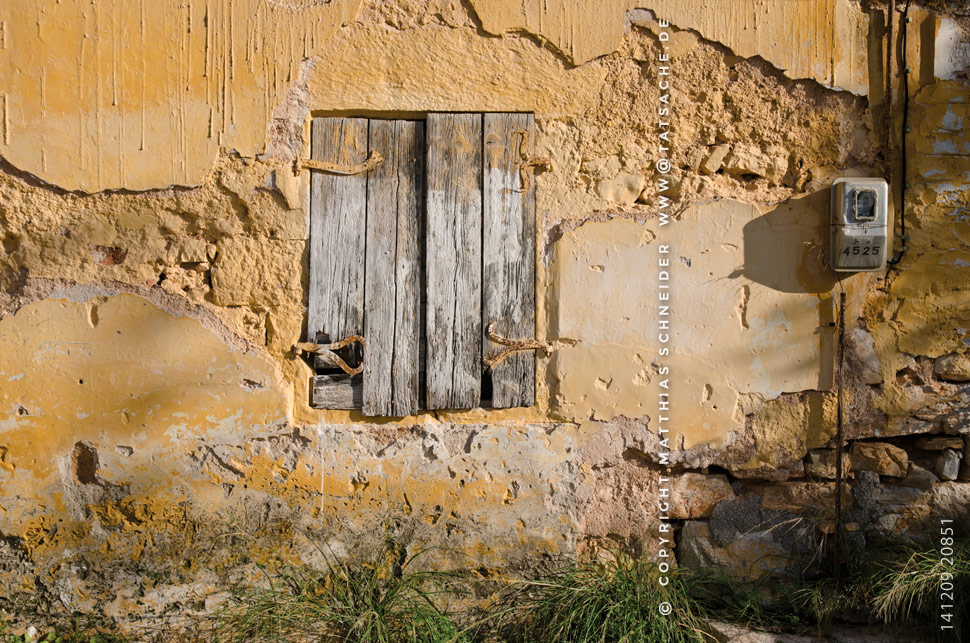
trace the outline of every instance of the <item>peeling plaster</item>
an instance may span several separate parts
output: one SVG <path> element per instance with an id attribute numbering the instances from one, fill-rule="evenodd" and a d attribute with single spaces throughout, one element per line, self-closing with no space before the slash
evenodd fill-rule
<path id="1" fill-rule="evenodd" d="M 867 15 L 852 0 L 825 0 L 807 5 L 794 2 L 766 3 L 753 0 L 739 0 L 733 3 L 730 11 L 717 10 L 704 0 L 614 0 L 592 3 L 575 0 L 557 0 L 540 3 L 513 3 L 502 0 L 470 0 L 482 21 L 483 28 L 490 33 L 499 34 L 524 30 L 537 35 L 548 41 L 577 65 L 616 51 L 628 25 L 663 18 L 676 28 L 694 30 L 707 40 L 721 43 L 742 59 L 760 56 L 793 78 L 812 78 L 823 84 L 864 95 L 868 89 Z"/>
<path id="2" fill-rule="evenodd" d="M 7 55 L 0 57 L 0 76 L 11 81 L 2 91 L 3 121 L 0 154 L 15 167 L 65 189 L 92 192 L 110 189 L 144 190 L 172 185 L 197 185 L 212 167 L 220 150 L 233 149 L 248 157 L 263 151 L 269 115 L 297 76 L 299 63 L 319 51 L 338 28 L 354 19 L 361 0 L 340 0 L 319 4 L 291 6 L 260 0 L 201 2 L 143 1 L 136 5 L 120 0 L 95 3 L 71 0 L 50 5 L 21 3 L 3 15 Z"/>
<path id="3" fill-rule="evenodd" d="M 672 415 L 677 437 L 684 439 L 684 449 L 723 441 L 729 431 L 740 429 L 733 415 L 739 394 L 756 394 L 766 399 L 804 390 L 827 390 L 832 386 L 833 338 L 829 323 L 834 317 L 831 295 L 836 275 L 823 266 L 816 251 L 827 231 L 827 191 L 787 203 L 764 214 L 751 205 L 725 201 L 690 208 L 662 235 L 674 255 L 690 253 L 691 261 L 671 267 L 671 347 L 672 398 L 679 400 Z M 650 367 L 656 356 L 657 311 L 655 302 L 657 266 L 656 239 L 660 233 L 656 220 L 591 222 L 565 233 L 556 243 L 551 271 L 556 288 L 551 294 L 550 326 L 556 336 L 580 339 L 577 345 L 560 349 L 552 363 L 556 412 L 575 421 L 608 420 L 620 415 L 636 417 L 649 413 L 657 400 L 656 377 Z M 611 286 L 621 280 L 624 288 Z"/>
<path id="4" fill-rule="evenodd" d="M 654 250 L 659 240 L 653 178 L 658 32 L 651 11 L 618 0 L 588 19 L 588 5 L 564 1 L 523 6 L 491 0 L 308 3 L 206 3 L 222 20 L 206 36 L 201 3 L 160 3 L 122 14 L 117 3 L 66 3 L 38 12 L 22 8 L 3 28 L 22 73 L 2 99 L 9 108 L 0 143 L 0 533 L 0 579 L 7 586 L 59 598 L 66 608 L 120 615 L 156 611 L 254 569 L 239 559 L 320 562 L 308 532 L 343 553 L 390 524 L 415 543 L 446 545 L 441 566 L 466 565 L 469 555 L 491 572 L 612 538 L 638 544 L 654 516 L 643 492 L 654 488 L 659 448 L 655 425 Z M 807 451 L 831 446 L 835 398 L 832 386 L 834 301 L 840 288 L 847 292 L 849 335 L 846 409 L 853 438 L 962 431 L 968 425 L 966 385 L 936 376 L 940 363 L 961 364 L 968 354 L 968 226 L 967 84 L 919 72 L 911 87 L 906 215 L 909 250 L 887 274 L 843 276 L 839 281 L 825 266 L 828 186 L 837 175 L 884 176 L 876 106 L 849 92 L 867 93 L 866 16 L 849 0 L 819 2 L 807 16 L 748 2 L 735 19 L 690 0 L 669 6 L 675 70 L 671 197 L 679 213 L 662 238 L 676 246 L 674 391 L 677 401 L 672 461 L 677 472 L 715 466 L 784 507 L 809 501 L 814 483 L 798 482 Z M 294 176 L 290 161 L 306 151 L 308 119 L 321 113 L 419 117 L 431 110 L 535 112 L 537 153 L 552 161 L 537 177 L 537 336 L 554 344 L 537 362 L 537 405 L 531 409 L 443 411 L 406 418 L 369 419 L 356 412 L 320 412 L 307 407 L 310 370 L 290 350 L 302 338 L 307 280 L 306 175 Z M 235 519 L 253 534 L 243 553 L 220 547 L 219 530 Z M 139 594 L 126 588 L 147 573 L 172 576 Z M 155 93 L 137 94 L 143 57 Z M 85 556 L 94 570 L 85 581 L 70 566 Z M 932 49 L 919 31 L 908 42 L 926 57 Z M 71 63 L 44 71 L 42 54 Z M 146 54 L 140 28 L 161 46 Z"/>

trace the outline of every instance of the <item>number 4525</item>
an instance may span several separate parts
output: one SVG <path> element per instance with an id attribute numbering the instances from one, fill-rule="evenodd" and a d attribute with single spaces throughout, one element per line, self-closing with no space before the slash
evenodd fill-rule
<path id="1" fill-rule="evenodd" d="M 860 255 L 865 256 L 874 255 L 878 255 L 879 251 L 879 246 L 866 246 L 854 245 L 845 248 L 842 253 L 848 255 Z"/>

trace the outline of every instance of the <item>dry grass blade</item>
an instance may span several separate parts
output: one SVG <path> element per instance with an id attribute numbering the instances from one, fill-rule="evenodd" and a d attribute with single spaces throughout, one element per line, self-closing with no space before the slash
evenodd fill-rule
<path id="1" fill-rule="evenodd" d="M 273 573 L 268 587 L 236 591 L 234 603 L 221 613 L 214 638 L 215 643 L 241 643 L 251 641 L 274 643 L 302 643 L 312 641 L 328 643 L 465 643 L 469 640 L 435 601 L 442 573 L 414 570 L 412 564 L 418 555 L 407 557 L 405 548 L 386 542 L 384 547 L 365 559 L 341 560 L 332 555 L 328 556 L 329 570 L 320 571 L 304 567 L 284 567 Z"/>

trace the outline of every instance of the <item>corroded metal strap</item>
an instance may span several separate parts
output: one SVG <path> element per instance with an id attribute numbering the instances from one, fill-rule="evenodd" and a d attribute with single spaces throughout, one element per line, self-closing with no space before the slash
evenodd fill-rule
<path id="1" fill-rule="evenodd" d="M 360 163 L 353 165 L 343 165 L 310 159 L 294 160 L 294 171 L 298 173 L 300 169 L 306 169 L 326 172 L 331 174 L 346 175 L 353 175 L 365 173 L 379 166 L 384 160 L 383 156 L 377 151 L 372 151 L 366 160 Z"/>
<path id="2" fill-rule="evenodd" d="M 520 136 L 520 141 L 518 153 L 520 158 L 519 170 L 520 180 L 520 192 L 524 192 L 528 190 L 531 184 L 529 168 L 533 170 L 538 167 L 548 168 L 551 164 L 548 158 L 542 157 L 531 157 L 528 152 L 529 133 L 523 129 L 518 129 L 513 132 L 513 137 Z"/>
<path id="3" fill-rule="evenodd" d="M 488 338 L 493 342 L 505 346 L 500 352 L 492 356 L 483 356 L 483 364 L 486 369 L 491 369 L 515 352 L 525 350 L 541 349 L 546 351 L 550 350 L 552 346 L 550 342 L 535 339 L 513 340 L 502 336 L 495 332 L 495 322 L 491 322 L 487 328 L 487 332 Z"/>
<path id="4" fill-rule="evenodd" d="M 339 356 L 334 351 L 347 346 L 352 343 L 359 343 L 363 349 L 367 346 L 363 337 L 356 335 L 351 335 L 344 339 L 327 344 L 318 344 L 305 342 L 301 342 L 294 345 L 295 350 L 315 354 L 321 356 L 328 364 L 335 365 L 349 375 L 356 375 L 362 372 L 363 366 L 363 361 L 356 367 L 351 367 Z"/>

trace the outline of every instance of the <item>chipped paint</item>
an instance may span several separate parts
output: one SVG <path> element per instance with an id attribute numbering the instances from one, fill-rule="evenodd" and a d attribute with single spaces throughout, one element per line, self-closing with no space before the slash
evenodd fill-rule
<path id="1" fill-rule="evenodd" d="M 162 611 L 193 594 L 204 606 L 179 608 L 186 619 L 205 613 L 228 578 L 252 576 L 275 555 L 291 562 L 320 563 L 319 543 L 345 553 L 385 533 L 442 548 L 439 565 L 527 569 L 539 555 L 559 556 L 609 537 L 640 544 L 655 515 L 644 494 L 656 487 L 657 466 L 654 265 L 660 240 L 675 247 L 673 465 L 683 469 L 722 468 L 740 485 L 774 481 L 779 507 L 801 503 L 806 452 L 831 447 L 835 424 L 835 301 L 845 290 L 850 324 L 845 404 L 852 437 L 883 437 L 961 428 L 965 395 L 960 372 L 934 370 L 937 358 L 960 365 L 970 350 L 967 310 L 970 220 L 967 84 L 952 56 L 936 62 L 967 20 L 919 12 L 906 42 L 920 64 L 911 72 L 906 201 L 894 209 L 905 212 L 909 249 L 887 274 L 837 276 L 826 268 L 828 187 L 838 175 L 883 176 L 881 59 L 869 47 L 882 29 L 851 0 L 825 0 L 805 14 L 792 3 L 748 2 L 729 14 L 693 0 L 645 9 L 668 12 L 671 39 L 661 44 L 653 14 L 624 0 L 597 6 L 577 2 L 516 3 L 494 0 L 163 2 L 136 4 L 64 1 L 50 6 L 21 5 L 0 15 L 0 73 L 15 80 L 2 93 L 0 228 L 0 586 L 77 611 L 102 610 L 111 617 Z M 308 408 L 310 368 L 291 351 L 304 332 L 307 279 L 306 173 L 294 175 L 291 161 L 307 151 L 309 119 L 321 113 L 420 118 L 432 110 L 535 112 L 537 154 L 551 161 L 537 176 L 537 335 L 554 346 L 537 360 L 537 404 L 529 409 L 446 411 L 392 419 Z M 680 208 L 675 222 L 661 231 L 655 217 L 656 56 L 665 45 L 674 57 L 671 197 Z"/>
<path id="2" fill-rule="evenodd" d="M 266 150 L 266 125 L 279 100 L 295 78 L 300 61 L 318 52 L 327 39 L 341 26 L 351 21 L 359 9 L 360 0 L 288 5 L 264 0 L 191 2 L 117 0 L 94 3 L 70 0 L 53 4 L 21 4 L 4 12 L 4 40 L 10 44 L 0 62 L 0 76 L 10 80 L 4 91 L 4 128 L 0 155 L 17 168 L 68 190 L 142 189 L 199 184 L 221 150 L 233 149 L 250 156 Z"/>
<path id="3" fill-rule="evenodd" d="M 760 2 L 756 0 L 736 0 L 729 11 L 717 10 L 703 0 L 657 0 L 647 3 L 624 0 L 590 3 L 579 0 L 558 0 L 540 3 L 512 3 L 501 0 L 471 0 L 482 21 L 483 28 L 494 35 L 523 29 L 547 40 L 577 65 L 617 50 L 629 21 L 646 21 L 654 17 L 665 19 L 676 28 L 694 30 L 706 39 L 720 43 L 742 58 L 760 56 L 793 78 L 811 78 L 821 83 L 865 95 L 868 85 L 867 16 L 852 0 L 826 0 L 819 2 Z"/>

